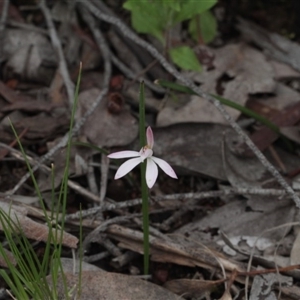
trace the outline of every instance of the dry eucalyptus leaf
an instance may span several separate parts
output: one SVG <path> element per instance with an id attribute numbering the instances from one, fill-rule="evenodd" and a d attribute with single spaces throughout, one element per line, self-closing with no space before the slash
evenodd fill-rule
<path id="1" fill-rule="evenodd" d="M 234 178 L 239 179 L 239 184 L 245 183 L 246 188 L 248 185 L 261 186 L 262 182 L 271 177 L 256 157 L 250 158 L 244 158 L 236 156 L 231 150 L 231 146 L 238 138 L 234 130 L 224 125 L 210 124 L 189 124 L 172 125 L 166 128 L 157 128 L 153 129 L 155 140 L 154 155 L 168 161 L 172 166 L 195 172 L 221 180 L 229 180 L 228 175 L 233 174 Z M 300 158 L 278 149 L 279 154 L 288 171 L 294 169 L 296 165 L 300 165 Z M 267 150 L 265 153 L 267 157 L 272 163 L 276 163 Z M 225 144 L 225 157 L 223 158 L 222 144 Z M 224 171 L 224 164 L 226 168 Z"/>
<path id="2" fill-rule="evenodd" d="M 27 211 L 23 208 L 15 205 L 10 205 L 4 202 L 0 202 L 0 208 L 4 214 L 8 215 L 10 220 L 11 220 L 10 224 L 5 224 L 5 220 L 6 219 L 2 218 L 2 222 L 0 222 L 0 229 L 2 232 L 5 225 L 9 229 L 9 225 L 14 226 L 14 228 L 17 232 L 19 225 L 22 230 L 22 232 L 28 239 L 32 239 L 38 241 L 42 241 L 46 242 L 48 238 L 49 234 L 49 226 L 34 221 L 26 216 Z M 77 248 L 78 238 L 66 232 L 63 232 L 62 239 L 62 245 L 72 248 Z M 55 237 L 55 230 L 53 227 L 52 232 Z M 60 230 L 57 230 L 59 236 L 61 235 Z"/>
<path id="3" fill-rule="evenodd" d="M 132 142 L 138 135 L 138 122 L 131 114 L 129 109 L 124 105 L 121 109 L 120 113 L 114 114 L 109 111 L 107 106 L 108 104 L 108 99 L 104 98 L 101 102 L 95 109 L 92 115 L 86 121 L 80 133 L 86 137 L 91 143 L 100 147 L 123 146 Z M 78 100 L 78 108 L 76 118 L 77 119 L 83 116 L 85 112 L 89 109 L 101 92 L 98 88 L 93 88 L 80 93 Z"/>
<path id="4" fill-rule="evenodd" d="M 300 72 L 298 71 L 297 71 L 287 64 L 274 60 L 270 60 L 270 62 L 274 70 L 275 78 L 277 80 L 285 80 L 289 79 L 300 78 Z"/>
<path id="5" fill-rule="evenodd" d="M 293 279 L 290 277 L 279 274 L 273 273 L 269 273 L 271 274 L 267 274 L 259 275 L 255 276 L 252 285 L 250 295 L 250 300 L 276 300 L 278 299 L 274 291 L 274 285 L 278 285 L 278 284 L 280 280 L 281 285 L 285 286 L 287 285 L 291 286 L 292 284 Z M 258 266 L 257 270 L 262 270 L 264 269 Z"/>
<path id="6" fill-rule="evenodd" d="M 192 80 L 200 84 L 202 90 L 208 93 L 219 94 L 228 99 L 244 106 L 248 98 L 249 94 L 264 93 L 271 93 L 275 91 L 276 83 L 273 78 L 274 73 L 273 68 L 262 53 L 244 44 L 235 44 L 212 50 L 215 57 L 214 63 L 214 68 L 204 69 L 201 73 L 191 72 L 187 74 Z M 187 122 L 203 122 L 227 124 L 227 122 L 213 104 L 210 103 L 206 100 L 194 95 L 190 96 L 186 95 L 186 97 L 190 97 L 190 101 L 181 107 L 176 109 L 168 105 L 160 111 L 157 120 L 157 126 L 167 126 L 173 124 Z M 233 119 L 237 119 L 240 115 L 240 111 L 224 106 Z M 167 101 L 171 102 L 175 101 L 171 98 Z"/>
<path id="7" fill-rule="evenodd" d="M 277 110 L 280 111 L 288 107 L 288 106 L 300 101 L 300 94 L 296 91 L 288 86 L 282 83 L 278 82 L 274 91 L 274 95 L 268 96 L 270 97 L 265 97 L 262 99 L 256 99 L 256 102 L 257 101 L 272 108 Z"/>
<path id="8" fill-rule="evenodd" d="M 222 240 L 219 240 L 218 243 L 219 245 L 223 246 L 223 251 L 227 254 L 231 256 L 233 256 L 237 255 L 237 253 L 244 255 L 248 255 L 255 246 L 259 251 L 263 251 L 270 247 L 274 247 L 275 246 L 275 242 L 270 239 L 262 237 L 258 239 L 258 237 L 256 236 L 232 236 L 231 238 L 227 237 L 225 233 L 221 232 L 221 234 Z M 245 252 L 245 248 L 246 246 L 246 250 Z"/>
<path id="9" fill-rule="evenodd" d="M 102 299 L 139 300 L 143 299 L 152 300 L 171 300 L 182 299 L 182 298 L 159 286 L 143 280 L 134 277 L 121 274 L 98 271 L 83 271 L 81 275 L 81 293 L 80 300 Z M 74 299 L 78 288 L 79 280 L 78 275 L 74 275 L 70 273 L 64 273 L 69 291 L 76 286 L 70 299 Z M 57 281 L 58 300 L 62 300 L 65 299 L 65 291 L 62 278 Z"/>
<path id="10" fill-rule="evenodd" d="M 281 62 L 283 62 L 293 67 L 295 70 L 300 71 L 300 59 L 299 54 L 300 48 L 299 43 L 293 41 L 285 36 L 267 31 L 266 29 L 254 23 L 239 17 L 238 19 L 237 28 L 241 33 L 242 38 L 246 41 L 253 43 L 257 45 L 261 48 L 271 57 Z"/>
<path id="11" fill-rule="evenodd" d="M 4 56 L 8 59 L 3 69 L 12 75 L 18 75 L 25 79 L 38 82 L 49 83 L 53 74 L 53 67 L 57 65 L 57 60 L 51 44 L 47 36 L 35 31 L 31 31 L 23 29 L 12 29 L 6 28 L 4 35 L 3 47 Z"/>
<path id="12" fill-rule="evenodd" d="M 229 291 L 227 289 L 219 300 L 232 300 L 232 296 L 231 296 Z"/>
<path id="13" fill-rule="evenodd" d="M 285 127 L 280 127 L 280 132 L 290 139 L 291 140 L 299 144 L 300 144 L 300 127 L 298 126 L 283 126 Z"/>
<path id="14" fill-rule="evenodd" d="M 200 243 L 201 240 L 187 237 L 181 234 L 175 234 L 168 239 L 156 238 L 150 235 L 150 248 L 151 260 L 164 263 L 169 263 L 193 267 L 198 266 L 207 269 L 214 270 L 220 267 L 220 263 L 227 270 L 231 271 L 235 269 L 241 271 L 246 267 L 240 263 L 228 260 L 223 254 L 207 246 L 207 243 L 204 245 Z M 118 225 L 113 225 L 108 227 L 107 231 L 106 231 L 109 237 L 120 242 L 119 247 L 132 250 L 133 252 L 143 253 L 143 237 L 142 232 L 122 227 Z"/>
<path id="15" fill-rule="evenodd" d="M 169 281 L 164 284 L 164 287 L 173 292 L 179 295 L 181 295 L 185 297 L 194 297 L 198 298 L 203 296 L 207 293 L 212 291 L 216 289 L 219 285 L 224 284 L 224 280 L 209 281 L 207 280 L 185 279 L 176 279 L 178 280 L 173 280 Z"/>
<path id="16" fill-rule="evenodd" d="M 13 266 L 16 266 L 17 264 L 17 262 L 14 255 L 9 251 L 7 249 L 3 248 L 4 252 L 5 250 L 6 255 L 8 258 L 10 262 Z M 8 268 L 8 266 L 3 256 L 1 254 L 0 259 L 0 266 L 4 268 Z"/>
<path id="17" fill-rule="evenodd" d="M 62 266 L 64 273 L 73 273 L 74 270 L 77 275 L 81 270 L 84 271 L 99 271 L 99 272 L 103 271 L 104 272 L 102 269 L 92 264 L 90 264 L 84 261 L 81 261 L 77 259 L 74 262 L 74 259 L 64 257 L 60 257 L 59 260 Z M 55 265 L 57 258 L 55 258 L 53 262 L 54 266 Z M 75 262 L 76 266 L 74 268 L 74 264 Z"/>
<path id="18" fill-rule="evenodd" d="M 153 129 L 155 139 L 154 152 L 155 156 L 159 157 L 168 161 L 173 166 L 179 167 L 218 179 L 226 180 L 226 176 L 223 170 L 221 146 L 222 142 L 222 131 L 227 130 L 228 126 L 224 126 L 209 124 L 182 124 L 180 125 L 174 125 L 167 128 L 161 128 Z"/>
<path id="19" fill-rule="evenodd" d="M 297 228 L 296 233 L 296 238 L 293 244 L 292 250 L 290 256 L 290 264 L 293 265 L 300 264 L 300 232 L 299 228 L 296 227 L 294 228 Z"/>
<path id="20" fill-rule="evenodd" d="M 214 234 L 216 230 L 220 230 L 226 233 L 227 237 L 244 236 L 259 236 L 268 229 L 293 221 L 295 213 L 295 208 L 292 202 L 288 199 L 279 199 L 275 197 L 265 197 L 263 202 L 259 207 L 251 206 L 255 200 L 251 201 L 239 200 L 233 201 L 215 210 L 205 217 L 197 221 L 188 224 L 180 228 L 177 232 L 179 234 L 188 234 L 190 238 L 197 240 L 201 239 L 208 241 L 214 240 L 217 241 L 221 238 L 219 235 Z M 282 228 L 270 232 L 266 232 L 262 237 L 280 240 L 284 235 L 288 227 Z M 214 229 L 211 233 L 207 228 L 212 228 Z"/>
<path id="21" fill-rule="evenodd" d="M 32 142 L 32 139 L 35 143 L 39 139 L 43 140 L 43 141 L 52 139 L 52 138 L 61 133 L 63 133 L 68 129 L 69 125 L 69 121 L 66 115 L 62 115 L 56 118 L 48 114 L 44 113 L 40 113 L 32 116 L 28 116 L 17 110 L 11 113 L 5 118 L 1 122 L 2 126 L 11 133 L 13 139 L 14 135 L 11 131 L 10 119 L 13 125 L 17 132 L 22 132 L 25 128 L 27 130 L 23 138 L 22 142 Z"/>

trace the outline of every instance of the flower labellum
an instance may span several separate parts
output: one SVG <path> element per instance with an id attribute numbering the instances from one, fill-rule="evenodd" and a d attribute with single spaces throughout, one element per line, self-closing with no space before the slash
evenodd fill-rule
<path id="1" fill-rule="evenodd" d="M 147 141 L 147 145 L 143 147 L 140 151 L 122 151 L 113 153 L 107 156 L 110 158 L 115 159 L 127 158 L 131 158 L 122 164 L 116 172 L 115 179 L 118 179 L 124 176 L 128 173 L 135 167 L 146 160 L 147 163 L 146 168 L 146 180 L 148 188 L 152 188 L 156 181 L 158 174 L 158 169 L 157 165 L 168 175 L 173 178 L 177 179 L 177 176 L 172 167 L 165 161 L 159 158 L 153 156 L 154 136 L 151 127 L 148 127 L 146 133 Z"/>

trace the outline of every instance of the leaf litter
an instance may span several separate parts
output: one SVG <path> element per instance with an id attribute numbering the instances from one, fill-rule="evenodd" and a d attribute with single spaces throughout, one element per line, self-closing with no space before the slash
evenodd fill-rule
<path id="1" fill-rule="evenodd" d="M 34 166 L 41 156 L 53 151 L 35 173 L 46 203 L 50 209 L 49 191 L 52 185 L 48 166 L 53 162 L 56 167 L 55 188 L 59 189 L 63 177 L 65 149 L 58 145 L 67 132 L 70 116 L 69 104 L 70 88 L 67 78 L 76 79 L 79 61 L 83 62 L 83 78 L 75 122 L 84 124 L 73 138 L 66 223 L 63 244 L 67 252 L 69 248 L 78 249 L 78 207 L 83 206 L 85 259 L 94 261 L 102 270 L 83 270 L 81 299 L 95 299 L 102 295 L 109 299 L 154 299 L 200 299 L 205 296 L 218 299 L 231 299 L 243 293 L 247 275 L 251 278 L 248 290 L 251 299 L 275 299 L 280 292 L 287 299 L 299 299 L 300 293 L 297 284 L 299 280 L 299 252 L 299 238 L 298 209 L 257 158 L 247 154 L 243 143 L 216 108 L 201 97 L 167 91 L 154 87 L 150 80 L 171 78 L 159 63 L 145 69 L 153 60 L 144 48 L 125 38 L 121 30 L 109 25 L 100 29 L 105 33 L 114 66 L 109 85 L 105 85 L 104 71 L 105 53 L 99 51 L 94 28 L 87 30 L 87 25 L 79 21 L 75 12 L 83 15 L 83 10 L 55 1 L 50 16 L 57 22 L 50 40 L 43 13 L 22 10 L 20 5 L 9 4 L 8 21 L 2 33 L 3 52 L 0 88 L 0 146 L 7 151 L 0 163 L 1 210 L 7 212 L 9 207 L 12 220 L 16 215 L 25 234 L 31 241 L 46 242 L 49 233 L 30 180 L 18 187 L 18 195 L 8 195 L 27 171 L 20 152 L 12 147 L 15 138 L 8 124 L 8 116 L 12 121 Z M 180 72 L 198 85 L 204 92 L 220 95 L 265 116 L 276 124 L 282 133 L 296 142 L 293 151 L 287 149 L 278 134 L 257 124 L 244 126 L 244 130 L 275 167 L 280 170 L 290 185 L 297 186 L 296 177 L 300 163 L 298 154 L 299 134 L 299 89 L 295 88 L 300 77 L 296 53 L 299 45 L 255 25 L 245 29 L 248 21 L 240 20 L 238 26 L 244 40 L 231 41 L 220 47 L 205 46 L 210 56 L 210 63 L 202 66 L 203 72 Z M 155 134 L 155 155 L 167 160 L 180 176 L 177 184 L 162 174 L 152 190 L 150 202 L 151 283 L 140 279 L 143 249 L 140 209 L 139 173 L 134 171 L 114 185 L 113 176 L 117 167 L 112 162 L 107 172 L 96 146 L 108 150 L 138 149 L 138 86 L 135 81 L 144 78 L 147 85 L 146 109 L 147 119 Z M 232 118 L 241 124 L 248 120 L 237 110 L 226 107 Z M 63 264 L 69 287 L 78 284 L 76 276 Z M 105 89 L 109 90 L 89 117 L 84 119 L 86 113 Z M 99 1 L 102 10 L 115 17 L 121 8 L 109 8 Z M 52 45 L 55 40 L 63 50 L 62 56 L 56 56 L 59 47 Z M 65 19 L 61 14 L 61 10 L 67 10 L 71 18 Z M 273 271 L 276 267 L 283 270 L 285 278 Z M 62 300 L 65 292 L 62 287 L 57 286 Z M 104 198 L 99 193 L 108 190 Z M 255 49 L 249 39 L 259 47 Z M 285 57 L 281 53 L 290 49 Z M 270 274 L 262 273 L 269 268 Z M 249 259 L 253 265 L 247 267 Z"/>

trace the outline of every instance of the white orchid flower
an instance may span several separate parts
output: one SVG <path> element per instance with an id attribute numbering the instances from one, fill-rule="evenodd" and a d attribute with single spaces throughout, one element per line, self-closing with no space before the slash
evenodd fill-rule
<path id="1" fill-rule="evenodd" d="M 118 179 L 124 176 L 128 173 L 135 167 L 146 159 L 147 164 L 146 167 L 146 180 L 148 188 L 152 188 L 156 181 L 158 174 L 158 169 L 157 165 L 168 175 L 173 178 L 177 179 L 175 172 L 171 166 L 165 161 L 159 158 L 153 156 L 154 136 L 151 127 L 148 127 L 146 133 L 147 141 L 147 145 L 143 147 L 140 151 L 122 151 L 113 153 L 107 156 L 110 158 L 115 159 L 127 158 L 134 157 L 134 158 L 128 160 L 121 165 L 117 171 L 115 175 L 115 179 Z"/>

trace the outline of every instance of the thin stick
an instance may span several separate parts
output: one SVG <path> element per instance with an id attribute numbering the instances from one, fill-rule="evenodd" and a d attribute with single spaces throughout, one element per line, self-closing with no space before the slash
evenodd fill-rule
<path id="1" fill-rule="evenodd" d="M 276 169 L 265 157 L 251 140 L 243 131 L 237 123 L 236 123 L 218 100 L 206 93 L 196 86 L 192 81 L 185 77 L 179 72 L 159 53 L 157 49 L 147 42 L 143 40 L 129 28 L 118 18 L 105 14 L 101 11 L 89 1 L 76 0 L 85 5 L 93 15 L 100 19 L 116 26 L 121 30 L 124 35 L 149 52 L 155 58 L 159 61 L 164 68 L 178 80 L 191 89 L 201 97 L 207 100 L 215 106 L 220 112 L 232 127 L 236 131 L 238 135 L 242 137 L 245 142 L 264 166 L 293 199 L 297 207 L 300 208 L 300 200 L 292 188 L 287 183 L 281 175 Z"/>
<path id="2" fill-rule="evenodd" d="M 271 189 L 247 188 L 233 188 L 220 191 L 213 191 L 193 193 L 173 194 L 161 196 L 152 197 L 156 202 L 163 201 L 168 201 L 172 200 L 181 201 L 185 201 L 193 199 L 196 200 L 215 198 L 223 196 L 240 195 L 250 195 L 273 196 L 281 197 L 289 195 L 285 190 Z M 100 211 L 109 211 L 113 210 L 126 208 L 134 206 L 141 205 L 142 201 L 142 198 L 138 198 L 116 203 L 106 203 L 101 207 L 96 207 L 92 208 L 82 211 L 82 216 L 85 217 L 98 213 Z M 66 220 L 77 219 L 80 217 L 79 212 L 67 215 Z M 176 205 L 178 206 L 182 206 L 182 203 Z M 300 195 L 300 193 L 297 194 Z"/>
<path id="3" fill-rule="evenodd" d="M 45 0 L 41 0 L 39 6 L 43 13 L 45 17 L 48 28 L 48 29 L 52 44 L 57 54 L 59 61 L 59 66 L 60 72 L 64 81 L 68 96 L 69 104 L 70 108 L 72 107 L 74 99 L 74 84 L 71 79 L 68 70 L 62 47 L 56 31 L 55 26 L 52 19 L 51 14 L 47 6 L 46 5 Z"/>
<path id="4" fill-rule="evenodd" d="M 112 53 L 111 52 L 111 57 L 113 64 L 123 72 L 126 76 L 134 81 L 139 80 L 137 79 L 143 80 L 146 86 L 152 90 L 158 93 L 164 93 L 165 91 L 165 89 L 161 87 L 154 84 L 150 81 L 144 77 L 142 76 L 143 72 L 141 72 L 138 74 L 137 74 L 134 72 L 128 67 L 117 57 Z"/>
<path id="5" fill-rule="evenodd" d="M 103 204 L 104 199 L 106 194 L 108 177 L 109 165 L 109 160 L 105 154 L 101 154 L 101 170 L 100 189 L 100 193 L 99 198 L 100 196 L 100 201 L 99 205 Z"/>

